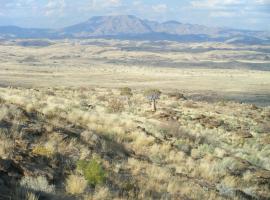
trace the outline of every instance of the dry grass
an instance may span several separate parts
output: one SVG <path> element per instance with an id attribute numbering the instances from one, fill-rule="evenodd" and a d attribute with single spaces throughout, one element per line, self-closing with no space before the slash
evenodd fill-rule
<path id="1" fill-rule="evenodd" d="M 73 174 L 69 176 L 68 177 L 66 181 L 66 184 L 65 189 L 66 187 L 66 192 L 70 194 L 83 194 L 87 186 L 87 182 L 84 178 L 84 177 Z"/>
<path id="2" fill-rule="evenodd" d="M 224 105 L 217 103 L 211 103 L 172 99 L 163 95 L 159 101 L 159 107 L 156 113 L 148 112 L 148 102 L 142 95 L 140 90 L 135 91 L 133 95 L 134 102 L 132 106 L 141 108 L 131 112 L 127 109 L 123 112 L 107 112 L 108 107 L 107 100 L 103 103 L 96 97 L 105 95 L 109 92 L 113 96 L 117 96 L 118 90 L 97 89 L 91 92 L 91 98 L 82 90 L 70 89 L 55 89 L 53 96 L 48 94 L 44 88 L 38 91 L 22 89 L 0 89 L 0 95 L 8 102 L 18 104 L 23 108 L 27 107 L 31 100 L 33 107 L 32 112 L 39 112 L 51 123 L 46 125 L 46 133 L 32 145 L 32 153 L 36 156 L 44 156 L 51 162 L 56 159 L 58 154 L 68 157 L 69 163 L 61 163 L 61 169 L 67 173 L 73 174 L 65 178 L 66 195 L 76 195 L 88 199 L 107 199 L 120 198 L 112 189 L 109 183 L 116 184 L 124 190 L 135 199 L 146 199 L 155 196 L 160 197 L 168 192 L 173 198 L 176 194 L 196 199 L 200 196 L 204 199 L 225 199 L 229 197 L 244 198 L 237 191 L 253 197 L 268 198 L 270 193 L 266 188 L 264 193 L 258 190 L 250 190 L 249 188 L 265 187 L 264 179 L 257 176 L 256 182 L 252 180 L 256 173 L 262 173 L 262 177 L 268 176 L 270 168 L 269 151 L 268 145 L 270 140 L 267 135 L 268 108 L 255 108 L 247 104 L 228 102 Z M 108 173 L 104 183 L 91 192 L 85 188 L 94 187 L 87 184 L 83 177 L 74 174 L 74 166 L 78 160 L 90 160 L 94 154 L 101 158 L 100 163 Z M 2 119 L 11 120 L 12 113 L 18 113 L 14 119 L 20 123 L 26 123 L 27 121 L 25 113 L 3 107 Z M 125 178 L 121 176 L 121 171 L 130 171 L 129 175 Z M 177 107 L 167 107 L 177 101 Z M 85 105 L 95 105 L 90 109 L 85 109 Z M 84 104 L 80 99 L 83 95 L 85 97 Z M 9 140 L 4 133 L 5 139 L 0 142 Z M 207 187 L 208 191 L 203 190 L 202 187 Z M 136 152 L 136 157 L 130 152 Z M 75 127 L 81 126 L 83 130 Z M 68 120 L 67 124 L 62 120 Z M 72 128 L 68 124 L 73 123 Z M 15 147 L 10 145 L 11 150 Z M 65 182 L 61 178 L 60 182 Z M 134 191 L 138 190 L 139 194 Z"/>
<path id="3" fill-rule="evenodd" d="M 112 99 L 110 99 L 108 103 L 108 112 L 115 113 L 121 112 L 124 111 L 124 107 L 125 109 L 123 102 L 118 99 L 114 98 Z"/>
<path id="4" fill-rule="evenodd" d="M 222 69 L 206 69 L 144 68 L 144 66 L 124 67 L 120 65 L 103 63 L 98 60 L 107 55 L 114 59 L 121 59 L 122 53 L 111 46 L 102 48 L 95 45 L 75 46 L 65 43 L 34 50 L 29 48 L 13 47 L 7 51 L 2 45 L 3 51 L 12 52 L 18 51 L 17 56 L 25 57 L 35 53 L 44 67 L 33 70 L 33 66 L 25 65 L 24 73 L 33 75 L 26 81 L 15 60 L 5 61 L 10 70 L 0 70 L 3 78 L 0 82 L 12 84 L 30 85 L 32 89 L 20 88 L 0 88 L 0 174 L 5 173 L 5 183 L 13 184 L 11 180 L 21 180 L 21 186 L 29 188 L 35 193 L 42 195 L 39 199 L 177 199 L 269 199 L 270 161 L 269 136 L 270 108 L 229 101 L 219 102 L 195 101 L 196 97 L 203 100 L 201 92 L 210 87 L 214 91 L 221 93 L 227 91 L 231 94 L 240 92 L 249 93 L 256 92 L 266 94 L 270 84 L 268 72 Z M 129 52 L 128 57 L 140 58 L 153 55 L 168 59 L 191 59 L 189 54 L 169 53 L 136 52 Z M 149 111 L 149 102 L 143 95 L 143 91 L 148 88 L 159 88 L 162 93 L 155 113 Z M 81 55 L 81 59 L 70 57 L 70 61 L 64 60 L 62 65 L 66 64 L 65 68 L 58 68 L 57 72 L 52 67 L 51 52 L 56 52 L 56 56 Z M 121 95 L 127 95 L 118 89 L 127 86 L 132 87 L 132 97 L 128 104 L 121 99 Z M 78 171 L 77 165 L 80 159 L 88 163 L 94 158 L 98 158 L 98 162 Z M 210 58 L 212 53 L 199 54 L 195 56 L 200 60 Z M 99 68 L 88 66 L 89 55 L 95 61 Z M 73 65 L 76 60 L 76 67 L 81 63 L 81 68 L 75 72 Z M 31 85 L 38 83 L 41 87 L 36 88 Z M 36 199 L 33 195 L 29 193 L 29 199 Z M 2 166 L 1 162 L 13 164 Z M 105 49 L 109 52 L 96 53 Z M 207 44 L 214 45 L 221 48 L 220 44 Z M 14 168 L 3 168 L 10 165 Z M 86 176 L 78 175 L 79 171 Z M 99 84 L 104 87 L 94 87 Z M 15 72 L 21 76 L 14 76 Z M 100 181 L 94 177 L 101 177 Z M 73 87 L 67 87 L 74 83 Z M 184 89 L 190 89 L 187 93 Z"/>
<path id="5" fill-rule="evenodd" d="M 259 95 L 264 97 L 260 102 L 269 99 L 270 75 L 268 71 L 260 71 L 245 69 L 254 66 L 261 68 L 269 63 L 269 59 L 263 59 L 268 56 L 269 46 L 237 46 L 219 43 L 207 43 L 201 44 L 193 43 L 187 44 L 172 42 L 168 42 L 160 52 L 155 49 L 161 47 L 147 42 L 101 40 L 88 40 L 77 43 L 74 47 L 74 41 L 54 41 L 54 45 L 41 48 L 23 47 L 14 45 L 11 41 L 4 45 L 0 45 L 0 50 L 2 53 L 0 57 L 0 85 L 34 87 L 32 86 L 51 87 L 83 87 L 89 90 L 96 87 L 117 88 L 127 87 L 136 88 L 154 88 L 163 89 L 167 92 L 181 89 L 182 91 L 188 90 L 197 93 L 199 90 L 201 94 L 212 92 L 228 97 L 234 97 L 239 94 L 247 96 L 250 98 L 259 100 Z M 39 62 L 20 62 L 25 58 L 31 57 L 37 58 Z M 129 46 L 132 48 L 137 47 L 141 50 L 124 50 Z M 215 51 L 207 51 L 208 47 L 216 49 Z M 196 49 L 206 49 L 206 51 L 196 52 Z M 99 42 L 104 44 L 102 47 L 94 43 Z M 51 89 L 48 94 L 54 95 L 54 91 Z M 148 48 L 153 46 L 153 51 Z M 245 59 L 252 56 L 252 59 Z M 168 48 L 168 52 L 163 50 Z M 192 52 L 193 48 L 196 53 Z"/>
<path id="6" fill-rule="evenodd" d="M 4 158 L 8 158 L 12 153 L 14 149 L 15 143 L 14 145 L 14 141 L 3 134 L 0 133 L 0 157 Z"/>

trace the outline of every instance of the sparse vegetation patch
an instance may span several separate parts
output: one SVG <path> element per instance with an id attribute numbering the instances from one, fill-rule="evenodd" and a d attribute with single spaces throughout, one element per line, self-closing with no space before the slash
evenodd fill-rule
<path id="1" fill-rule="evenodd" d="M 258 200 L 270 198 L 270 166 L 269 107 L 263 107 L 229 101 L 225 103 L 180 99 L 176 95 L 168 96 L 165 90 L 150 89 L 145 92 L 139 89 L 134 90 L 114 88 L 96 88 L 92 90 L 80 88 L 39 88 L 35 89 L 15 88 L 0 88 L 1 99 L 0 112 L 0 199 L 42 199 L 46 200 L 55 199 L 61 200 L 102 199 L 205 199 L 209 200 L 242 199 L 253 199 Z M 154 100 L 156 109 L 149 112 L 149 100 L 152 108 Z M 130 106 L 125 102 L 127 94 L 132 102 Z"/>

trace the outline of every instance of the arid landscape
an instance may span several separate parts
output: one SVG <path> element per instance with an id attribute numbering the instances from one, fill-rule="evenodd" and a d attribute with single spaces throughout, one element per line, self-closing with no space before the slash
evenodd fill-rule
<path id="1" fill-rule="evenodd" d="M 270 99 L 270 53 L 270 46 L 264 45 L 236 45 L 221 43 L 182 43 L 170 41 L 151 42 L 147 41 L 115 40 L 91 39 L 89 40 L 59 40 L 53 41 L 45 40 L 24 40 L 2 41 L 0 48 L 1 53 L 0 60 L 0 85 L 4 86 L 39 87 L 88 87 L 93 88 L 97 87 L 116 88 L 128 86 L 134 89 L 158 88 L 172 91 L 176 90 L 188 93 L 193 97 L 203 96 L 208 99 L 230 99 L 263 105 L 269 105 Z"/>
<path id="2" fill-rule="evenodd" d="M 164 1 L 140 0 L 0 0 L 0 200 L 270 200 L 270 0 L 168 0 Z"/>
<path id="3" fill-rule="evenodd" d="M 174 41 L 151 42 L 145 41 L 105 39 L 61 40 L 16 40 L 2 40 L 0 49 L 0 199 L 29 200 L 45 199 L 66 200 L 81 199 L 85 200 L 136 199 L 170 199 L 175 200 L 204 199 L 216 200 L 221 199 L 251 199 L 266 200 L 270 198 L 270 45 L 238 45 L 215 42 L 195 43 L 182 43 Z M 153 101 L 156 101 L 156 112 L 153 107 Z"/>

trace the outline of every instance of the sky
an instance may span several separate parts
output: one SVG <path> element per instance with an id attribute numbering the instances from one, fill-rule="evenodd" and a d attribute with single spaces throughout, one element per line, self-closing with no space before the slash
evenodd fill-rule
<path id="1" fill-rule="evenodd" d="M 176 20 L 185 23 L 198 24 L 216 27 L 228 27 L 241 29 L 260 30 L 266 30 L 270 31 L 270 0 L 168 0 L 164 1 L 158 0 L 74 0 L 0 0 L 0 26 L 7 25 L 14 25 L 24 27 L 49 28 L 59 28 L 85 21 L 93 16 L 108 15 L 126 15 L 124 14 L 134 15 L 143 19 L 147 19 L 159 21 Z"/>

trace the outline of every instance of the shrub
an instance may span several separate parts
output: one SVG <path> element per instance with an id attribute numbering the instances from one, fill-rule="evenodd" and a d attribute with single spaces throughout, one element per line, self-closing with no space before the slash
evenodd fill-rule
<path id="1" fill-rule="evenodd" d="M 122 96 L 129 97 L 133 96 L 131 88 L 127 87 L 123 87 L 125 88 L 120 88 L 120 95 Z"/>
<path id="2" fill-rule="evenodd" d="M 21 186 L 27 189 L 30 189 L 39 192 L 53 193 L 55 190 L 55 189 L 54 185 L 49 185 L 48 181 L 47 180 L 44 176 L 41 176 L 35 177 L 26 176 L 21 179 L 20 184 Z"/>
<path id="3" fill-rule="evenodd" d="M 50 157 L 54 154 L 53 150 L 48 148 L 44 146 L 36 146 L 32 151 L 33 153 L 39 155 L 43 156 Z"/>
<path id="4" fill-rule="evenodd" d="M 133 95 L 132 90 L 128 87 L 123 87 L 125 88 L 120 88 L 120 94 L 126 101 L 129 106 L 131 105 L 130 99 Z"/>
<path id="5" fill-rule="evenodd" d="M 26 200 L 37 200 L 40 198 L 38 196 L 31 192 L 27 192 L 26 196 Z"/>
<path id="6" fill-rule="evenodd" d="M 84 198 L 84 200 L 109 200 L 113 199 L 112 194 L 111 195 L 110 190 L 106 187 L 102 186 L 97 188 L 96 188 L 94 193 L 90 193 L 85 195 Z"/>
<path id="7" fill-rule="evenodd" d="M 148 91 L 147 89 L 144 93 L 144 96 L 149 100 L 152 105 L 152 110 L 155 112 L 157 110 L 156 105 L 157 100 L 160 99 L 161 91 L 160 91 L 156 89 L 150 89 Z"/>
<path id="8" fill-rule="evenodd" d="M 172 92 L 168 94 L 168 97 L 173 98 L 177 100 L 182 99 L 186 99 L 184 95 L 184 94 L 177 92 Z"/>
<path id="9" fill-rule="evenodd" d="M 39 195 L 35 194 L 35 192 L 29 190 L 32 190 L 28 188 L 23 188 L 16 184 L 17 185 L 13 185 L 14 189 L 11 193 L 10 198 L 7 199 L 14 200 L 39 200 Z M 1 198 L 1 194 L 0 196 Z"/>
<path id="10" fill-rule="evenodd" d="M 169 121 L 166 123 L 161 124 L 160 129 L 160 131 L 163 136 L 164 137 L 169 138 L 174 137 L 178 137 L 179 134 L 181 134 L 180 125 L 178 122 L 173 121 Z"/>
<path id="11" fill-rule="evenodd" d="M 90 161 L 82 160 L 78 161 L 77 165 L 77 169 L 81 171 L 85 178 L 88 182 L 90 185 L 95 186 L 104 182 L 106 177 L 106 173 L 105 171 L 99 162 L 95 159 L 91 159 Z"/>
<path id="12" fill-rule="evenodd" d="M 104 95 L 100 95 L 102 96 L 97 96 L 97 100 L 100 101 L 106 101 L 106 96 Z"/>
<path id="13" fill-rule="evenodd" d="M 1 133 L 0 138 L 0 157 L 5 158 L 9 157 L 12 153 L 13 153 L 14 149 L 15 146 L 14 141 L 7 137 L 4 137 L 4 133 L 3 136 Z"/>
<path id="14" fill-rule="evenodd" d="M 0 98 L 0 104 L 4 104 L 5 102 L 5 101 L 1 96 Z"/>
<path id="15" fill-rule="evenodd" d="M 198 106 L 195 102 L 191 101 L 189 101 L 183 104 L 185 105 L 182 106 L 189 108 L 194 108 L 192 109 L 198 108 Z"/>
<path id="16" fill-rule="evenodd" d="M 69 176 L 66 181 L 66 188 L 65 186 L 67 193 L 74 194 L 82 194 L 85 190 L 85 189 L 87 186 L 87 181 L 83 178 L 85 177 L 83 177 L 76 175 L 73 174 Z"/>
<path id="17" fill-rule="evenodd" d="M 111 100 L 108 102 L 108 112 L 115 113 L 122 112 L 124 110 L 124 106 L 122 102 L 119 100 L 115 98 Z"/>

